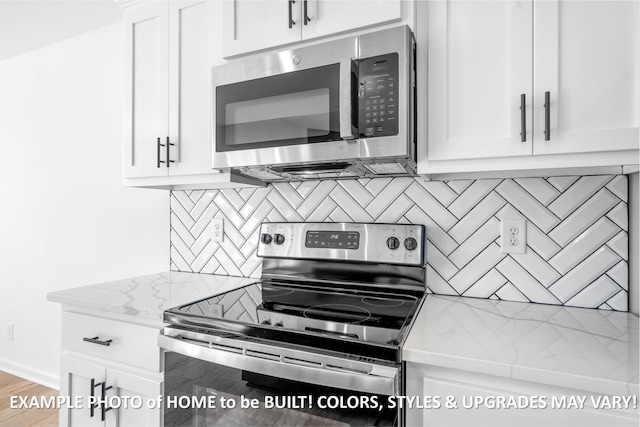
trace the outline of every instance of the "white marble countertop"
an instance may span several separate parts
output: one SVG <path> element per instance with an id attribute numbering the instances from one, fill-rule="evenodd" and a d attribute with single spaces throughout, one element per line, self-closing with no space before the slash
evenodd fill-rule
<path id="1" fill-rule="evenodd" d="M 164 310 L 201 299 L 255 282 L 257 279 L 238 277 L 168 271 L 160 273 L 136 277 L 110 282 L 51 292 L 47 294 L 47 300 L 89 309 L 99 310 L 108 315 L 119 315 L 132 316 L 139 319 L 157 321 L 161 322 Z"/>
<path id="2" fill-rule="evenodd" d="M 422 306 L 403 348 L 403 357 L 405 361 L 476 372 L 556 386 L 616 395 L 637 394 L 639 377 L 639 324 L 637 316 L 627 313 L 600 310 L 460 297 L 439 296 L 430 294 Z"/>

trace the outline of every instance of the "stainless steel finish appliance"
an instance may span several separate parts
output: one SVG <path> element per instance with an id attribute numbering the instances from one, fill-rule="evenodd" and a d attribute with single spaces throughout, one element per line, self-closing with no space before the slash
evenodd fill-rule
<path id="1" fill-rule="evenodd" d="M 389 397 L 403 394 L 401 348 L 425 291 L 424 226 L 408 225 L 326 223 L 263 223 L 260 228 L 258 255 L 263 257 L 262 277 L 257 283 L 166 311 L 164 317 L 169 324 L 159 338 L 159 345 L 165 349 L 165 402 L 178 399 L 236 399 L 237 408 L 221 407 L 189 408 L 169 407 L 165 408 L 165 425 L 345 425 L 401 425 L 402 412 L 388 403 Z M 239 407 L 243 397 L 260 403 L 254 408 Z M 287 403 L 279 407 L 268 406 L 275 398 Z"/>
<path id="2" fill-rule="evenodd" d="M 394 28 L 255 57 L 213 68 L 213 103 L 214 107 L 213 168 L 231 168 L 246 175 L 267 181 L 409 175 L 415 175 L 415 42 L 407 25 Z"/>

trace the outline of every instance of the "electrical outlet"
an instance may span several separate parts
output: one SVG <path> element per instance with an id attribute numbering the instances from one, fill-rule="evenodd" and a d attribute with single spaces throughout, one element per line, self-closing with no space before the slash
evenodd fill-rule
<path id="1" fill-rule="evenodd" d="M 526 252 L 526 219 L 503 219 L 501 222 L 501 234 L 500 232 L 501 250 L 502 253 L 511 253 L 522 254 Z"/>
<path id="2" fill-rule="evenodd" d="M 211 241 L 218 242 L 222 242 L 224 239 L 224 218 L 212 218 L 210 225 Z"/>
<path id="3" fill-rule="evenodd" d="M 14 325 L 11 323 L 7 323 L 6 328 L 6 339 L 9 341 L 13 341 L 14 329 Z"/>

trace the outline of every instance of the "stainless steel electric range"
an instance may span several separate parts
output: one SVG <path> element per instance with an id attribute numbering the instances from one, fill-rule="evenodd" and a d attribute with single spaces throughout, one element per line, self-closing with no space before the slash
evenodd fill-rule
<path id="1" fill-rule="evenodd" d="M 425 293 L 425 228 L 419 225 L 344 223 L 262 223 L 260 230 L 257 253 L 263 260 L 261 279 L 250 285 L 166 311 L 164 317 L 169 324 L 158 340 L 165 353 L 165 425 L 402 425 L 402 412 L 394 403 L 394 396 L 403 394 L 401 347 Z"/>

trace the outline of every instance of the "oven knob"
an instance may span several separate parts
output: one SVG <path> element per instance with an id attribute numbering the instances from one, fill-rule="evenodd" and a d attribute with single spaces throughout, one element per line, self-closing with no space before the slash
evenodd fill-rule
<path id="1" fill-rule="evenodd" d="M 404 245 L 407 250 L 411 251 L 416 249 L 417 247 L 417 243 L 416 239 L 412 237 L 409 237 L 404 240 Z"/>
<path id="2" fill-rule="evenodd" d="M 394 237 L 389 237 L 386 242 L 389 249 L 394 250 L 398 248 L 399 246 L 399 242 L 398 238 Z"/>
<path id="3" fill-rule="evenodd" d="M 272 240 L 272 236 L 271 235 L 267 233 L 263 233 L 261 236 L 261 242 L 265 244 L 270 244 Z"/>
<path id="4" fill-rule="evenodd" d="M 274 323 L 274 326 L 278 327 L 282 327 L 284 326 L 282 321 L 277 321 L 279 322 Z"/>
<path id="5" fill-rule="evenodd" d="M 275 244 L 279 245 L 284 243 L 285 239 L 284 235 L 280 234 L 274 234 Z"/>

